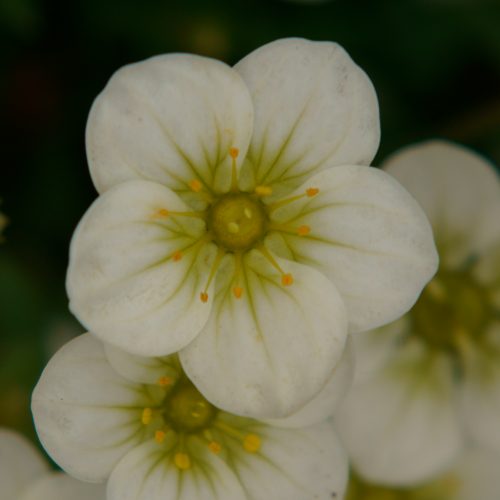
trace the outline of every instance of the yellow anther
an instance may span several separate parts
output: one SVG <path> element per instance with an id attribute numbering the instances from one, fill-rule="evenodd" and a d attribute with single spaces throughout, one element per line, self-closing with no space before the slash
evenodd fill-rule
<path id="1" fill-rule="evenodd" d="M 233 295 L 238 299 L 242 297 L 243 292 L 243 288 L 239 286 L 235 286 L 233 289 Z"/>
<path id="2" fill-rule="evenodd" d="M 152 219 L 161 218 L 166 218 L 169 216 L 169 212 L 168 210 L 163 208 L 158 210 L 154 213 L 153 213 L 151 217 Z"/>
<path id="3" fill-rule="evenodd" d="M 309 234 L 311 230 L 309 226 L 305 225 L 301 225 L 297 230 L 297 234 L 300 236 L 304 236 Z"/>
<path id="4" fill-rule="evenodd" d="M 293 284 L 294 280 L 292 274 L 288 273 L 282 275 L 282 280 L 281 278 L 282 285 L 287 286 L 289 286 Z"/>
<path id="5" fill-rule="evenodd" d="M 247 219 L 252 219 L 253 215 L 252 210 L 248 207 L 244 209 L 244 214 Z"/>
<path id="6" fill-rule="evenodd" d="M 309 188 L 307 189 L 306 190 L 306 194 L 308 197 L 312 197 L 318 194 L 319 193 L 319 189 L 317 188 Z"/>
<path id="7" fill-rule="evenodd" d="M 245 436 L 243 443 L 244 448 L 247 452 L 251 453 L 255 453 L 259 451 L 261 447 L 261 440 L 259 436 L 255 434 L 249 434 Z"/>
<path id="8" fill-rule="evenodd" d="M 229 150 L 229 156 L 230 154 L 231 158 L 236 159 L 238 157 L 239 153 L 239 149 L 235 147 L 231 147 Z"/>
<path id="9" fill-rule="evenodd" d="M 208 445 L 209 450 L 213 453 L 216 454 L 220 453 L 221 449 L 221 445 L 217 442 L 215 441 L 211 441 Z"/>
<path id="10" fill-rule="evenodd" d="M 186 453 L 178 452 L 174 455 L 174 462 L 177 468 L 181 470 L 187 470 L 191 468 L 191 462 L 190 457 Z"/>
<path id="11" fill-rule="evenodd" d="M 206 303 L 208 300 L 208 293 L 206 292 L 201 292 L 200 294 L 200 298 L 203 303 Z"/>
<path id="12" fill-rule="evenodd" d="M 227 228 L 230 233 L 235 234 L 239 233 L 240 229 L 240 225 L 235 222 L 231 222 L 227 224 Z"/>
<path id="13" fill-rule="evenodd" d="M 160 444 L 164 441 L 166 436 L 166 432 L 161 430 L 157 430 L 155 433 L 155 437 L 154 438 L 157 443 Z"/>
<path id="14" fill-rule="evenodd" d="M 174 381 L 172 377 L 167 376 L 163 376 L 159 378 L 158 382 L 157 382 L 159 386 L 164 387 L 166 387 L 172 385 Z"/>
<path id="15" fill-rule="evenodd" d="M 194 179 L 189 182 L 189 186 L 192 191 L 197 193 L 201 191 L 202 187 L 202 183 L 197 179 Z"/>
<path id="16" fill-rule="evenodd" d="M 272 187 L 268 186 L 257 186 L 255 189 L 255 194 L 257 194 L 259 196 L 268 196 L 272 194 Z"/>
<path id="17" fill-rule="evenodd" d="M 151 423 L 153 415 L 153 410 L 150 408 L 144 408 L 144 411 L 143 409 L 141 420 L 144 425 L 148 425 Z"/>
<path id="18" fill-rule="evenodd" d="M 181 260 L 183 256 L 181 251 L 175 251 L 172 255 L 172 260 L 175 262 L 177 262 Z"/>

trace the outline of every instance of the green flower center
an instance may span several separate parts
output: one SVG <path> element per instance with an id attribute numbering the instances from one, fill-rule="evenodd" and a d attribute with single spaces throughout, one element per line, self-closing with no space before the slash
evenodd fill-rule
<path id="1" fill-rule="evenodd" d="M 213 232 L 215 241 L 220 247 L 233 252 L 247 250 L 263 239 L 267 231 L 268 221 L 268 217 L 263 204 L 257 198 L 245 193 L 231 193 L 223 196 L 216 201 L 209 210 L 208 219 L 208 228 Z"/>
<path id="2" fill-rule="evenodd" d="M 164 403 L 165 411 L 164 416 L 167 423 L 175 430 L 190 433 L 199 431 L 209 426 L 216 415 L 218 410 L 205 399 L 192 383 L 187 380 L 183 380 L 175 386 L 167 397 Z"/>
<path id="3" fill-rule="evenodd" d="M 426 287 L 411 312 L 411 318 L 416 332 L 431 346 L 438 349 L 455 350 L 461 336 L 476 336 L 484 331 L 491 317 L 491 307 L 489 303 L 486 290 L 482 287 L 466 272 L 451 272 L 443 271 L 438 274 Z"/>
<path id="4" fill-rule="evenodd" d="M 365 482 L 356 476 L 350 478 L 348 489 L 346 496 L 346 500 L 445 500 L 454 496 L 459 487 L 459 483 L 454 475 L 445 475 L 434 481 L 420 486 L 416 488 L 391 488 Z"/>

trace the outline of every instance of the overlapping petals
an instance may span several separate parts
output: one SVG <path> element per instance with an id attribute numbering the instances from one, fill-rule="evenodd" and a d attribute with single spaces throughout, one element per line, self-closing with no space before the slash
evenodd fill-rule
<path id="1" fill-rule="evenodd" d="M 348 329 L 362 330 L 383 324 L 406 312 L 436 268 L 436 256 L 427 220 L 410 196 L 385 174 L 359 165 L 369 163 L 376 152 L 380 135 L 376 95 L 368 78 L 338 44 L 290 39 L 268 44 L 245 58 L 233 68 L 205 58 L 178 54 L 157 57 L 119 70 L 93 105 L 87 129 L 87 148 L 92 177 L 101 195 L 78 226 L 71 247 L 67 285 L 71 309 L 90 332 L 107 342 L 138 355 L 156 357 L 178 352 L 188 374 L 214 404 L 238 414 L 261 418 L 284 418 L 306 404 L 322 389 L 341 356 Z M 251 229 L 232 247 L 232 237 L 240 231 L 240 216 Z M 226 209 L 218 213 L 222 200 Z"/>
<path id="2" fill-rule="evenodd" d="M 59 465 L 78 477 L 96 481 L 109 476 L 107 492 L 109 500 L 171 499 L 258 500 L 269 497 L 288 500 L 343 498 L 347 474 L 347 460 L 330 422 L 296 429 L 288 429 L 219 412 L 210 424 L 214 429 L 185 434 L 177 444 L 169 437 L 158 439 L 145 417 L 143 408 L 155 408 L 166 385 L 184 377 L 176 357 L 146 358 L 129 354 L 109 345 L 105 346 L 91 335 L 86 334 L 73 340 L 54 356 L 47 366 L 34 392 L 32 406 L 36 427 L 46 449 Z M 174 452 L 179 445 L 190 460 L 179 465 Z M 218 440 L 218 450 L 206 441 L 207 437 Z M 135 393 L 138 397 L 132 400 L 128 396 Z M 247 445 L 245 435 L 253 440 Z"/>

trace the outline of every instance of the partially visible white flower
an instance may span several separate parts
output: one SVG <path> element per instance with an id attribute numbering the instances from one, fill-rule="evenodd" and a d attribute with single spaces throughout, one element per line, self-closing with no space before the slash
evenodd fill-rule
<path id="1" fill-rule="evenodd" d="M 175 355 L 158 358 L 145 358 L 128 354 L 114 347 L 104 345 L 93 336 L 86 334 L 73 340 L 60 350 L 47 365 L 33 394 L 32 407 L 37 432 L 46 450 L 64 470 L 85 481 L 108 481 L 107 500 L 265 500 L 342 499 L 347 479 L 347 461 L 330 421 L 316 423 L 320 416 L 304 410 L 301 421 L 307 427 L 298 427 L 299 421 L 270 424 L 228 414 L 209 403 L 186 377 Z M 339 397 L 325 388 L 332 406 Z"/>
<path id="2" fill-rule="evenodd" d="M 104 500 L 105 496 L 104 488 L 98 485 L 81 482 L 62 473 L 52 472 L 34 446 L 22 436 L 8 429 L 0 428 L 0 500 Z"/>
<path id="3" fill-rule="evenodd" d="M 419 484 L 412 487 L 398 488 L 365 482 L 360 478 L 353 475 L 350 480 L 345 500 L 498 500 L 500 488 L 500 455 L 481 449 L 473 449 L 465 451 L 451 468 L 439 476 L 423 484 Z"/>
<path id="4" fill-rule="evenodd" d="M 354 385 L 340 409 L 337 423 L 356 469 L 370 481 L 404 485 L 424 480 L 446 469 L 460 453 L 468 435 L 480 445 L 500 451 L 500 186 L 498 174 L 487 161 L 467 149 L 447 142 L 434 141 L 406 148 L 389 159 L 384 168 L 404 185 L 422 205 L 432 224 L 440 258 L 440 267 L 436 276 L 427 286 L 413 309 L 399 320 L 387 326 L 353 338 L 357 361 Z"/>
<path id="5" fill-rule="evenodd" d="M 391 321 L 410 308 L 422 288 L 435 271 L 437 260 L 430 227 L 419 206 L 393 178 L 368 166 L 379 143 L 378 103 L 370 80 L 341 47 L 333 43 L 290 39 L 276 41 L 251 53 L 233 68 L 215 60 L 187 54 L 162 55 L 118 70 L 93 105 L 87 127 L 87 151 L 91 174 L 100 196 L 85 215 L 72 238 L 67 284 L 71 310 L 90 331 L 102 340 L 141 356 L 160 356 L 180 351 L 182 366 L 208 399 L 228 411 L 252 417 L 280 418 L 295 412 L 318 392 L 341 357 L 349 325 L 352 330 L 365 330 Z"/>

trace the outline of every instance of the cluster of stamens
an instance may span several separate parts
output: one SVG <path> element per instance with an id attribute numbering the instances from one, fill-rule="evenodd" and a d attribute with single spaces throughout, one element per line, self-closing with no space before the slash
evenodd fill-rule
<path id="1" fill-rule="evenodd" d="M 235 268 L 232 283 L 232 295 L 239 300 L 243 294 L 243 287 L 241 283 L 242 256 L 251 249 L 257 249 L 281 276 L 281 285 L 286 286 L 292 285 L 294 280 L 292 274 L 285 272 L 264 244 L 264 239 L 269 231 L 276 231 L 299 236 L 308 236 L 312 229 L 306 225 L 291 227 L 271 221 L 271 214 L 277 209 L 306 197 L 315 197 L 320 190 L 313 187 L 306 189 L 304 193 L 269 203 L 262 201 L 273 193 L 271 186 L 262 185 L 256 187 L 252 193 L 241 191 L 238 186 L 236 161 L 240 151 L 233 147 L 228 151 L 232 161 L 231 172 L 231 184 L 229 192 L 216 197 L 205 191 L 202 183 L 197 178 L 188 182 L 189 190 L 201 196 L 209 207 L 203 211 L 171 211 L 167 208 L 161 208 L 151 215 L 152 219 L 164 219 L 170 217 L 193 217 L 203 219 L 207 228 L 207 234 L 197 242 L 213 242 L 218 246 L 218 250 L 211 267 L 205 287 L 200 293 L 200 301 L 208 302 L 208 290 L 225 255 L 229 253 L 235 256 Z M 183 256 L 183 250 L 176 250 L 170 257 L 175 262 L 179 262 Z"/>
<path id="2" fill-rule="evenodd" d="M 142 410 L 141 419 L 142 425 L 148 427 L 154 440 L 160 445 L 166 442 L 167 438 L 171 438 L 174 443 L 172 458 L 174 465 L 180 470 L 189 470 L 192 465 L 192 459 L 187 444 L 190 439 L 196 439 L 200 441 L 214 454 L 219 454 L 223 449 L 223 439 L 234 439 L 240 442 L 243 449 L 249 453 L 258 453 L 261 447 L 261 439 L 257 434 L 244 432 L 236 428 L 220 418 L 224 414 L 208 402 L 186 377 L 176 378 L 169 376 L 165 376 L 158 379 L 157 386 L 165 391 L 163 400 L 157 407 L 147 407 Z M 215 435 L 219 435 L 222 439 L 217 439 Z"/>

